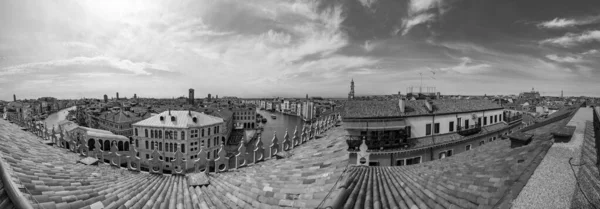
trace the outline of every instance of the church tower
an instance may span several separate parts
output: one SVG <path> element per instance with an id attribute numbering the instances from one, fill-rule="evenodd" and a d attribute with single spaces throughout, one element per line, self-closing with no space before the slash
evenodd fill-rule
<path id="1" fill-rule="evenodd" d="M 355 93 L 354 88 L 354 82 L 352 78 L 351 84 L 350 91 L 348 95 L 348 100 L 353 100 L 354 98 Z"/>

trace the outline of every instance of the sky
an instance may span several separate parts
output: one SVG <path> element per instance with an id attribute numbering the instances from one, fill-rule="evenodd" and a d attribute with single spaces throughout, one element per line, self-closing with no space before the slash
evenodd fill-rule
<path id="1" fill-rule="evenodd" d="M 170 1 L 148 0 L 7 0 L 0 3 L 0 100 L 11 100 L 14 93 L 19 98 L 37 98 L 45 96 L 60 98 L 100 98 L 105 94 L 113 98 L 118 91 L 121 97 L 153 97 L 166 98 L 186 96 L 189 88 L 195 88 L 196 98 L 204 98 L 208 94 L 223 96 L 254 97 L 305 97 L 303 95 L 346 98 L 353 78 L 357 95 L 405 93 L 410 86 L 433 86 L 442 94 L 482 95 L 515 94 L 534 88 L 544 96 L 575 95 L 600 96 L 600 1 L 564 0 L 320 0 L 291 1 L 285 0 L 174 0 Z"/>

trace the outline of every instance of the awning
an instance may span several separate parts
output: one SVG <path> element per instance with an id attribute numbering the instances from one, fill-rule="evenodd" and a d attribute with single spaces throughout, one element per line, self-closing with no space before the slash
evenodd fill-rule
<path id="1" fill-rule="evenodd" d="M 403 120 L 399 121 L 385 121 L 363 122 L 343 122 L 345 130 L 346 129 L 361 130 L 394 130 L 401 129 L 405 127 L 406 127 L 406 122 Z"/>

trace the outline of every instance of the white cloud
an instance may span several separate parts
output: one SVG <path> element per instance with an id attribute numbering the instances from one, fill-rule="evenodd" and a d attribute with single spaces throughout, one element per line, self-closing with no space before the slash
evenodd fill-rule
<path id="1" fill-rule="evenodd" d="M 589 17 L 578 19 L 556 18 L 555 19 L 539 23 L 538 26 L 539 27 L 553 29 L 557 29 L 571 27 L 575 26 L 592 24 L 600 22 L 600 16 L 592 16 L 594 17 Z"/>
<path id="2" fill-rule="evenodd" d="M 567 63 L 573 63 L 580 62 L 582 61 L 582 57 L 578 56 L 568 56 L 562 57 L 552 54 L 548 55 L 546 55 L 546 59 L 547 58 L 554 61 L 558 62 Z"/>
<path id="3" fill-rule="evenodd" d="M 591 31 L 587 31 L 583 33 L 580 34 L 568 33 L 561 37 L 547 39 L 540 42 L 542 44 L 549 44 L 556 45 L 564 47 L 571 47 L 576 45 L 588 43 L 596 41 L 600 41 L 600 30 L 595 30 Z"/>
<path id="4" fill-rule="evenodd" d="M 435 17 L 438 15 L 442 15 L 448 10 L 447 5 L 444 4 L 442 0 L 410 0 L 408 7 L 408 16 L 402 20 L 402 35 L 406 35 L 414 26 L 426 23 L 435 21 Z M 433 9 L 437 9 L 437 11 L 430 11 Z M 396 28 L 396 34 L 398 31 Z"/>
<path id="5" fill-rule="evenodd" d="M 426 13 L 424 14 L 420 14 L 413 17 L 412 18 L 403 20 L 403 30 L 402 35 L 406 35 L 412 28 L 413 27 L 420 24 L 428 22 L 433 20 L 434 16 L 435 15 L 431 14 Z"/>
<path id="6" fill-rule="evenodd" d="M 461 62 L 457 65 L 452 67 L 440 68 L 441 71 L 450 71 L 459 73 L 464 74 L 475 74 L 485 72 L 489 70 L 490 70 L 491 65 L 487 64 L 477 64 L 471 65 L 473 62 L 471 58 L 467 57 L 462 57 L 460 58 Z"/>
<path id="7" fill-rule="evenodd" d="M 590 49 L 592 50 L 589 50 L 585 52 L 582 53 L 582 55 L 594 55 L 599 53 L 600 51 L 595 49 Z"/>
<path id="8" fill-rule="evenodd" d="M 357 0 L 365 7 L 371 9 L 373 4 L 374 4 L 378 1 L 376 0 Z"/>
<path id="9" fill-rule="evenodd" d="M 56 60 L 23 64 L 5 67 L 0 71 L 0 75 L 9 75 L 33 72 L 37 70 L 41 70 L 52 69 L 56 67 L 73 66 L 102 66 L 111 67 L 130 72 L 134 74 L 149 75 L 146 69 L 151 69 L 165 71 L 172 71 L 167 66 L 159 64 L 155 64 L 143 62 L 133 62 L 130 60 L 123 60 L 112 57 L 97 56 L 99 57 L 75 57 L 70 59 Z"/>

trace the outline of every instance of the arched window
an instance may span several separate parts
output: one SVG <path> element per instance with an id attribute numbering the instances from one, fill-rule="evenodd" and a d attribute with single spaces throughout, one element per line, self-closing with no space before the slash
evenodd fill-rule
<path id="1" fill-rule="evenodd" d="M 118 151 L 124 151 L 123 142 L 124 141 L 120 141 L 117 143 Z"/>
<path id="2" fill-rule="evenodd" d="M 129 145 L 130 143 L 129 142 L 125 142 L 124 145 L 124 151 L 129 151 Z"/>
<path id="3" fill-rule="evenodd" d="M 95 145 L 95 139 L 91 138 L 93 139 L 89 139 L 88 141 L 88 145 L 89 151 L 94 151 Z"/>
<path id="4" fill-rule="evenodd" d="M 159 132 L 159 139 L 162 139 L 162 130 L 157 131 Z"/>
<path id="5" fill-rule="evenodd" d="M 104 143 L 104 151 L 110 151 L 110 146 L 111 144 L 109 140 L 105 140 Z"/>
<path id="6" fill-rule="evenodd" d="M 154 130 L 151 130 L 150 133 L 151 133 L 150 138 L 154 138 Z"/>
<path id="7" fill-rule="evenodd" d="M 205 133 L 203 128 L 201 132 L 203 133 L 201 133 L 201 137 L 204 137 Z"/>
<path id="8" fill-rule="evenodd" d="M 178 138 L 178 136 L 177 131 L 171 131 L 171 133 L 173 137 L 174 140 L 177 140 Z"/>
<path id="9" fill-rule="evenodd" d="M 161 151 L 162 151 L 163 143 L 161 142 L 159 142 L 159 146 L 158 150 Z"/>
<path id="10" fill-rule="evenodd" d="M 169 148 L 170 152 L 173 152 L 174 148 L 173 143 L 170 143 L 169 147 L 170 145 L 170 150 Z"/>
<path id="11" fill-rule="evenodd" d="M 149 149 L 149 141 L 146 140 L 145 143 L 145 149 Z"/>
<path id="12" fill-rule="evenodd" d="M 184 153 L 185 153 L 185 144 L 181 144 L 181 152 Z"/>
<path id="13" fill-rule="evenodd" d="M 181 140 L 185 140 L 185 131 L 181 131 Z"/>
<path id="14" fill-rule="evenodd" d="M 154 150 L 155 149 L 154 144 L 156 143 L 152 142 L 151 145 L 151 150 Z"/>
<path id="15" fill-rule="evenodd" d="M 135 147 L 138 148 L 139 148 L 139 142 L 137 138 L 135 141 Z"/>
<path id="16" fill-rule="evenodd" d="M 135 136 L 138 136 L 138 130 L 139 129 L 135 128 Z"/>

